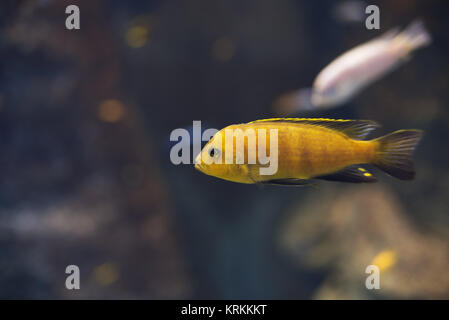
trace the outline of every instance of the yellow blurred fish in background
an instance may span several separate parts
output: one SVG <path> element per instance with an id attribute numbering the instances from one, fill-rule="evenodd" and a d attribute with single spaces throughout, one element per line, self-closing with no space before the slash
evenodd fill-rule
<path id="1" fill-rule="evenodd" d="M 296 185 L 307 184 L 307 179 L 320 179 L 347 182 L 374 182 L 378 180 L 359 164 L 372 164 L 393 176 L 402 180 L 409 180 L 414 178 L 415 173 L 413 167 L 412 154 L 422 135 L 422 130 L 400 130 L 376 139 L 366 141 L 362 140 L 378 126 L 375 122 L 367 120 L 345 120 L 298 118 L 276 118 L 255 121 L 244 124 L 231 125 L 217 132 L 205 146 L 195 160 L 195 168 L 208 175 L 235 182 L 251 184 L 256 183 L 262 183 L 284 185 Z M 265 135 L 266 154 L 276 154 L 278 158 L 270 160 L 277 161 L 276 170 L 272 175 L 261 174 L 261 168 L 266 168 L 268 164 L 259 158 L 260 151 L 254 154 L 260 145 L 260 134 Z M 243 142 L 244 162 L 237 163 L 236 158 L 239 152 L 237 146 L 239 140 Z M 257 144 L 257 148 L 249 148 L 250 139 L 248 132 L 254 132 L 258 139 L 251 139 Z M 230 130 L 235 133 L 230 144 L 226 137 L 226 130 Z M 266 134 L 273 130 L 277 133 L 277 142 L 273 147 L 273 136 Z M 233 156 L 232 163 L 227 163 L 225 159 L 226 155 L 230 150 Z M 253 163 L 247 161 L 252 157 L 257 160 Z"/>
<path id="2" fill-rule="evenodd" d="M 335 107 L 346 103 L 364 88 L 387 74 L 409 58 L 411 52 L 421 47 L 428 46 L 431 42 L 431 37 L 421 20 L 415 20 L 405 30 L 399 33 L 397 29 L 390 30 L 384 34 L 350 50 L 335 59 L 318 74 L 311 89 L 305 88 L 283 94 L 274 102 L 273 106 L 277 114 L 285 115 L 300 111 Z"/>

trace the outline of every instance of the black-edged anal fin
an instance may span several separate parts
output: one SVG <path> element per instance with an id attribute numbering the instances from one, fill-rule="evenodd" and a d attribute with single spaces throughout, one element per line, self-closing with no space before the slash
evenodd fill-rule
<path id="1" fill-rule="evenodd" d="M 249 123 L 274 122 L 294 123 L 299 124 L 306 124 L 319 126 L 339 131 L 345 134 L 349 137 L 354 139 L 361 140 L 365 138 L 370 132 L 379 127 L 379 124 L 373 121 L 369 120 L 353 120 L 337 119 L 315 118 L 273 118 L 267 119 L 257 120 Z"/>
<path id="2" fill-rule="evenodd" d="M 314 177 L 314 179 L 318 179 L 331 181 L 335 181 L 355 183 L 367 183 L 378 182 L 375 176 L 364 168 L 360 166 L 351 166 L 332 174 L 321 176 Z"/>

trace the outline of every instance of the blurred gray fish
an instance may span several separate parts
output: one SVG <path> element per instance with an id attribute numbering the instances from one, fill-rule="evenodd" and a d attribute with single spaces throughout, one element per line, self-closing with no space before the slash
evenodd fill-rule
<path id="1" fill-rule="evenodd" d="M 347 102 L 356 95 L 364 88 L 382 77 L 409 59 L 411 52 L 421 47 L 431 44 L 431 37 L 421 20 L 416 20 L 400 33 L 397 29 L 393 29 L 378 37 L 373 39 L 346 52 L 334 60 L 317 75 L 311 89 L 301 89 L 281 95 L 274 103 L 275 112 L 284 115 L 299 111 L 336 107 Z"/>

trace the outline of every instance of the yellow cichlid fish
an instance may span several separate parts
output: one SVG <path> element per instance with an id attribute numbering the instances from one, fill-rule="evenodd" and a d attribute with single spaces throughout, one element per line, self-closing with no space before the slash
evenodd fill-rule
<path id="1" fill-rule="evenodd" d="M 235 182 L 248 184 L 261 183 L 284 185 L 303 185 L 310 179 L 320 179 L 347 182 L 374 182 L 378 180 L 360 164 L 371 164 L 400 180 L 410 180 L 414 178 L 415 172 L 413 168 L 412 154 L 422 135 L 422 130 L 400 130 L 373 140 L 362 140 L 378 126 L 375 122 L 367 120 L 344 120 L 300 118 L 275 118 L 255 121 L 244 124 L 231 125 L 217 132 L 205 146 L 195 160 L 195 168 L 208 175 Z M 271 173 L 262 173 L 263 169 L 267 170 L 270 166 L 275 168 Z M 266 149 L 264 154 L 259 152 L 261 144 Z M 227 140 L 227 132 L 232 132 L 231 138 Z M 239 141 L 243 141 L 242 148 L 237 147 Z M 269 164 L 265 156 L 271 155 Z"/>

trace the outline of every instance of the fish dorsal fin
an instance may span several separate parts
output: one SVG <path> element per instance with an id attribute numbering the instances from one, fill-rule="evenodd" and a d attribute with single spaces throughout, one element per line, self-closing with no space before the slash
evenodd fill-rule
<path id="1" fill-rule="evenodd" d="M 342 170 L 335 173 L 323 176 L 314 177 L 314 179 L 318 179 L 332 181 L 346 182 L 357 183 L 377 182 L 377 180 L 372 173 L 368 172 L 364 167 L 354 165 L 347 167 Z"/>
<path id="2" fill-rule="evenodd" d="M 319 126 L 339 131 L 345 134 L 349 137 L 355 139 L 361 140 L 365 138 L 370 132 L 379 127 L 379 124 L 373 121 L 369 120 L 351 120 L 337 119 L 315 118 L 273 118 L 269 119 L 256 120 L 248 124 L 266 122 L 274 122 L 293 123 L 302 124 L 307 124 Z"/>

